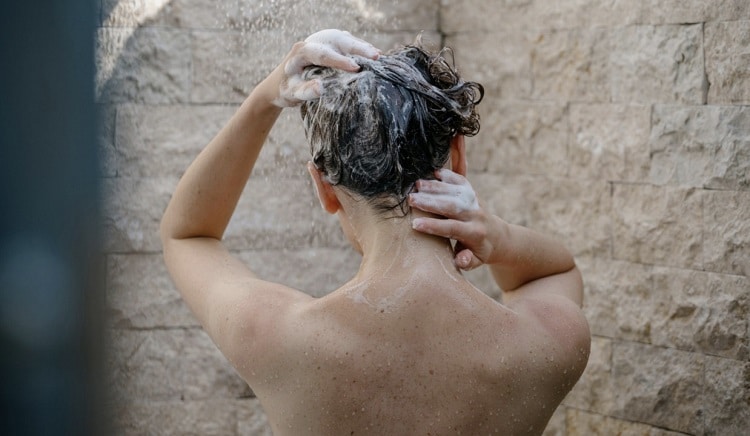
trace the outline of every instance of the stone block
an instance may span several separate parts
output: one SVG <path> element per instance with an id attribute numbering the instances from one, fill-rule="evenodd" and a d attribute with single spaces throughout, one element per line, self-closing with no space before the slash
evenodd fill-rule
<path id="1" fill-rule="evenodd" d="M 704 243 L 703 220 L 703 197 L 699 190 L 643 185 L 633 185 L 615 184 L 613 191 L 613 255 L 615 259 L 642 263 L 702 269 L 702 252 Z"/>
<path id="2" fill-rule="evenodd" d="M 101 177 L 115 177 L 117 174 L 117 159 L 115 147 L 116 106 L 112 105 L 98 105 L 97 109 L 98 117 L 98 132 L 97 141 L 99 145 L 99 161 L 100 165 L 99 169 Z"/>
<path id="3" fill-rule="evenodd" d="M 124 402 L 139 401 L 164 401 L 238 398 L 248 395 L 249 389 L 202 329 L 198 328 L 185 329 L 155 330 L 110 330 L 109 371 L 112 391 L 117 399 Z"/>
<path id="4" fill-rule="evenodd" d="M 150 104 L 166 104 L 187 102 L 190 87 L 191 61 L 189 33 L 178 29 L 152 28 L 131 29 L 123 28 L 104 28 L 97 31 L 96 64 L 96 93 L 98 102 L 111 103 L 135 102 Z"/>
<path id="5" fill-rule="evenodd" d="M 607 435 L 630 436 L 678 436 L 684 434 L 651 426 L 646 424 L 618 419 L 571 408 L 567 412 L 567 417 L 566 422 L 568 430 L 567 435 L 572 436 Z"/>
<path id="6" fill-rule="evenodd" d="M 341 230 L 337 218 L 322 210 L 316 197 L 309 177 L 292 179 L 272 180 L 267 177 L 252 177 L 241 198 L 225 234 L 225 243 L 231 250 L 243 250 L 296 249 L 310 247 L 344 248 L 349 246 Z"/>
<path id="7" fill-rule="evenodd" d="M 712 1 L 698 0 L 640 0 L 636 2 L 624 2 L 631 3 L 633 9 L 637 11 L 636 23 L 645 24 L 689 24 L 744 20 L 750 18 L 750 4 L 745 0 L 716 0 Z"/>
<path id="8" fill-rule="evenodd" d="M 483 0 L 441 0 L 440 15 L 440 27 L 445 34 L 450 35 L 466 32 L 474 32 L 493 31 L 501 27 L 507 27 L 522 28 L 534 25 L 536 17 L 533 12 L 534 2 L 530 0 L 497 0 L 490 2 Z"/>
<path id="9" fill-rule="evenodd" d="M 672 24 L 692 24 L 704 22 L 708 20 L 710 15 L 710 10 L 716 8 L 718 2 L 707 2 L 703 0 L 639 0 L 632 6 L 637 14 L 636 22 L 640 24 L 651 24 L 655 25 Z"/>
<path id="10" fill-rule="evenodd" d="M 166 178 L 119 178 L 105 179 L 102 184 L 103 200 L 102 220 L 104 240 L 103 248 L 106 253 L 158 252 L 162 249 L 159 234 L 160 220 L 177 183 L 177 178 L 168 177 Z"/>
<path id="11" fill-rule="evenodd" d="M 543 436 L 563 436 L 567 435 L 565 421 L 566 412 L 566 408 L 562 407 L 558 407 L 553 414 L 548 423 L 542 435 Z"/>
<path id="12" fill-rule="evenodd" d="M 203 106 L 163 106 L 123 105 L 118 109 L 117 125 L 117 174 L 124 177 L 150 177 L 171 176 L 180 177 L 199 153 L 228 122 L 236 110 L 234 106 L 207 105 Z M 305 165 L 310 159 L 309 146 L 306 139 L 298 109 L 294 108 L 283 112 L 269 135 L 253 170 L 253 175 L 277 178 L 308 177 Z"/>
<path id="13" fill-rule="evenodd" d="M 158 177 L 163 176 L 180 177 L 200 152 L 230 119 L 237 108 L 226 106 L 152 106 L 126 104 L 119 106 L 117 120 L 116 146 L 118 159 L 118 174 L 122 177 Z"/>
<path id="14" fill-rule="evenodd" d="M 750 428 L 750 363 L 745 359 L 741 361 L 709 357 L 706 360 L 706 392 L 705 396 L 706 410 L 706 435 L 742 435 Z"/>
<path id="15" fill-rule="evenodd" d="M 704 237 L 703 254 L 706 269 L 712 271 L 750 276 L 750 218 L 750 192 L 714 191 L 704 191 L 704 214 L 703 233 Z"/>
<path id="16" fill-rule="evenodd" d="M 613 27 L 634 24 L 638 19 L 638 6 L 632 2 L 604 2 L 597 0 L 571 0 L 565 1 L 543 0 L 533 2 L 532 15 L 535 19 L 536 25 L 541 28 L 554 29 L 566 29 L 588 27 Z"/>
<path id="17" fill-rule="evenodd" d="M 705 357 L 698 354 L 634 343 L 623 342 L 613 344 L 613 364 L 614 410 L 611 416 L 691 434 L 704 434 L 704 421 L 708 405 L 704 403 L 706 386 L 704 381 Z"/>
<path id="18" fill-rule="evenodd" d="M 658 294 L 658 303 L 654 306 L 647 304 L 646 312 L 653 312 L 651 335 L 653 344 L 690 351 L 745 360 L 750 357 L 748 339 L 750 303 L 750 280 L 746 277 L 680 270 L 668 268 L 655 268 L 653 273 L 654 279 L 654 292 Z"/>
<path id="19" fill-rule="evenodd" d="M 716 189 L 750 190 L 750 109 L 746 107 L 692 106 L 670 106 L 656 105 L 653 110 L 651 135 L 649 140 L 652 159 L 649 180 L 656 184 L 669 184 Z"/>
<path id="20" fill-rule="evenodd" d="M 614 399 L 616 394 L 613 390 L 611 373 L 612 369 L 612 340 L 594 336 L 592 338 L 590 355 L 586 369 L 576 385 L 563 401 L 563 405 L 573 409 L 585 410 L 604 415 L 612 412 Z"/>
<path id="21" fill-rule="evenodd" d="M 201 435 L 220 436 L 231 435 L 254 436 L 271 436 L 271 432 L 257 399 L 238 400 L 230 399 L 220 399 L 208 401 L 135 401 L 117 408 L 115 412 L 115 435 L 159 435 L 170 436 Z"/>
<path id="22" fill-rule="evenodd" d="M 249 266 L 251 270 L 264 280 L 282 284 L 307 293 L 315 297 L 321 297 L 340 287 L 353 278 L 359 268 L 361 256 L 350 248 L 312 248 L 299 250 L 274 250 L 242 251 L 238 253 L 238 257 Z"/>
<path id="23" fill-rule="evenodd" d="M 135 254 L 131 255 L 109 255 L 107 263 L 107 297 L 108 321 L 114 328 L 155 328 L 196 327 L 200 325 L 190 311 L 171 281 L 161 254 Z"/>
<path id="24" fill-rule="evenodd" d="M 440 0 L 422 0 L 400 1 L 395 2 L 386 0 L 365 1 L 349 0 L 349 7 L 357 11 L 361 21 L 368 20 L 380 31 L 409 31 L 415 34 L 420 31 L 438 31 L 439 27 Z"/>
<path id="25" fill-rule="evenodd" d="M 131 28 L 161 25 L 162 26 L 172 26 L 176 25 L 175 19 L 172 8 L 172 4 L 177 0 L 101 0 L 101 27 L 124 28 Z"/>
<path id="26" fill-rule="evenodd" d="M 223 32 L 195 30 L 192 34 L 191 54 L 193 63 L 192 68 L 192 86 L 190 90 L 190 101 L 194 103 L 241 103 L 255 86 L 279 64 L 293 44 L 298 38 L 288 32 L 277 29 L 262 29 L 253 32 L 235 31 Z"/>
<path id="27" fill-rule="evenodd" d="M 238 422 L 237 431 L 237 435 L 242 436 L 273 436 L 269 422 L 266 415 L 257 399 L 248 399 L 240 402 L 237 417 Z"/>
<path id="28" fill-rule="evenodd" d="M 490 32 L 476 32 L 460 33 L 446 37 L 446 45 L 454 49 L 456 65 L 463 79 L 478 82 L 484 86 L 486 95 L 484 105 L 499 98 L 506 99 L 521 99 L 530 97 L 532 86 L 531 63 L 531 36 L 528 32 L 509 29 L 497 29 Z"/>
<path id="29" fill-rule="evenodd" d="M 559 239 L 572 251 L 575 256 L 602 255 L 610 252 L 610 225 L 608 217 L 610 213 L 610 205 L 609 186 L 605 183 L 596 184 L 568 179 L 527 176 L 500 176 L 477 174 L 469 178 L 479 197 L 491 212 L 511 223 L 529 227 Z"/>
<path id="30" fill-rule="evenodd" d="M 621 105 L 590 105 L 572 104 L 570 108 L 570 135 L 568 151 L 569 171 L 570 176 L 575 178 L 623 181 L 640 181 L 647 177 L 649 170 L 649 132 L 651 109 L 647 106 Z"/>
<path id="31" fill-rule="evenodd" d="M 552 176 L 565 176 L 568 172 L 567 138 L 569 129 L 568 114 L 564 106 L 559 104 L 512 102 L 488 99 L 477 107 L 481 117 L 482 126 L 479 134 L 473 138 L 467 138 L 466 146 L 469 171 L 486 171 L 505 174 L 536 174 Z"/>
<path id="32" fill-rule="evenodd" d="M 704 57 L 702 24 L 689 25 L 638 26 L 617 28 L 611 35 L 611 48 L 608 61 L 609 67 L 608 75 L 611 81 L 611 97 L 613 102 L 645 104 L 650 103 L 662 103 L 703 104 L 705 100 Z"/>
<path id="33" fill-rule="evenodd" d="M 747 48 L 750 44 L 750 21 L 730 21 L 726 22 L 718 22 L 706 23 L 705 28 L 706 74 L 709 82 L 708 95 L 708 103 L 713 104 L 750 104 L 750 55 Z M 749 128 L 745 130 L 747 136 Z M 750 5 L 745 8 L 750 10 Z"/>
<path id="34" fill-rule="evenodd" d="M 533 75 L 533 84 L 532 98 L 542 100 L 585 102 L 593 103 L 598 102 L 605 103 L 611 100 L 611 72 L 609 67 L 614 35 L 606 28 L 593 28 L 591 29 L 557 30 L 542 31 L 534 38 L 531 54 L 531 60 Z"/>
<path id="35" fill-rule="evenodd" d="M 654 308 L 658 306 L 661 294 L 653 289 L 652 267 L 643 265 L 597 258 L 584 257 L 576 259 L 584 280 L 584 311 L 593 335 L 644 342 L 651 342 Z"/>

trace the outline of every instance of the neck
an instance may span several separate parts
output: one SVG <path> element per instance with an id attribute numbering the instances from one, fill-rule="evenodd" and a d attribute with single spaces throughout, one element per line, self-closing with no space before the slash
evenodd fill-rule
<path id="1" fill-rule="evenodd" d="M 421 211 L 414 210 L 404 218 L 384 218 L 372 213 L 354 218 L 351 223 L 354 236 L 362 251 L 363 259 L 356 279 L 363 280 L 374 278 L 383 281 L 401 281 L 421 273 L 426 273 L 433 278 L 445 275 L 451 276 L 454 280 L 459 278 L 461 274 L 454 265 L 453 252 L 449 239 L 429 235 L 412 230 L 411 221 L 414 216 L 429 216 Z"/>

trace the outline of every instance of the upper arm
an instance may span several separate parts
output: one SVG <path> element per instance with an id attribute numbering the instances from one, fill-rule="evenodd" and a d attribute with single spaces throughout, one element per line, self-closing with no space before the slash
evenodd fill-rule
<path id="1" fill-rule="evenodd" d="M 503 292 L 503 302 L 510 307 L 514 302 L 524 298 L 538 296 L 543 297 L 551 295 L 555 295 L 563 297 L 574 303 L 580 308 L 583 302 L 583 281 L 579 270 L 576 266 L 565 272 L 543 277 L 524 284 L 511 291 Z"/>
<path id="2" fill-rule="evenodd" d="M 219 348 L 231 361 L 248 352 L 252 353 L 260 339 L 272 340 L 267 333 L 273 331 L 272 323 L 280 321 L 296 304 L 311 299 L 306 294 L 284 286 L 259 279 L 240 261 L 229 253 L 220 241 L 212 238 L 190 238 L 186 239 L 169 239 L 164 242 L 164 259 L 173 281 L 184 299 L 201 324 Z"/>

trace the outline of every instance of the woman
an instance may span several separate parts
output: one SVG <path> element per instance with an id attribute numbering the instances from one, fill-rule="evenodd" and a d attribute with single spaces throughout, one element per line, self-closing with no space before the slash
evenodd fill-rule
<path id="1" fill-rule="evenodd" d="M 371 45 L 339 30 L 324 30 L 295 45 L 279 66 L 253 90 L 235 115 L 185 172 L 163 217 L 161 229 L 165 260 L 178 289 L 211 337 L 260 399 L 275 435 L 384 434 L 541 434 L 555 409 L 585 369 L 591 338 L 581 310 L 582 280 L 571 255 L 560 243 L 486 213 L 466 178 L 464 136 L 476 133 L 479 127 L 475 107 L 484 93 L 480 85 L 462 80 L 441 53 L 432 54 L 415 45 L 383 55 Z M 318 299 L 294 289 L 262 280 L 228 252 L 220 241 L 267 135 L 283 108 L 300 105 L 313 157 L 308 167 L 323 209 L 338 216 L 343 230 L 363 259 L 358 274 L 340 288 Z M 470 284 L 460 272 L 487 263 L 504 295 L 500 305 Z"/>

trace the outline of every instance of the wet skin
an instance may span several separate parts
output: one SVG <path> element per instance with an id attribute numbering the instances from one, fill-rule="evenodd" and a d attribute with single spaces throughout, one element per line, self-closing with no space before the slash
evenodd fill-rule
<path id="1" fill-rule="evenodd" d="M 221 239 L 266 138 L 283 107 L 293 106 L 320 93 L 317 82 L 301 80 L 301 70 L 312 64 L 357 71 L 349 55 L 378 59 L 378 50 L 345 32 L 328 30 L 295 45 L 280 66 L 258 85 L 225 127 L 192 163 L 179 183 L 162 220 L 161 232 L 165 261 L 176 286 L 209 335 L 259 397 L 276 435 L 401 434 L 540 434 L 555 409 L 585 369 L 591 336 L 581 310 L 583 284 L 571 255 L 560 243 L 487 213 L 467 179 L 463 137 L 456 136 L 451 144 L 450 169 L 439 170 L 434 181 L 418 181 L 409 216 L 387 220 L 344 190 L 330 184 L 315 167 L 308 166 L 322 208 L 337 215 L 344 232 L 362 257 L 361 269 L 349 283 L 317 300 L 296 289 L 262 280 L 227 250 Z M 503 304 L 496 302 L 465 280 L 460 271 L 485 264 L 503 291 Z M 320 268 L 329 267 L 322 258 Z"/>

